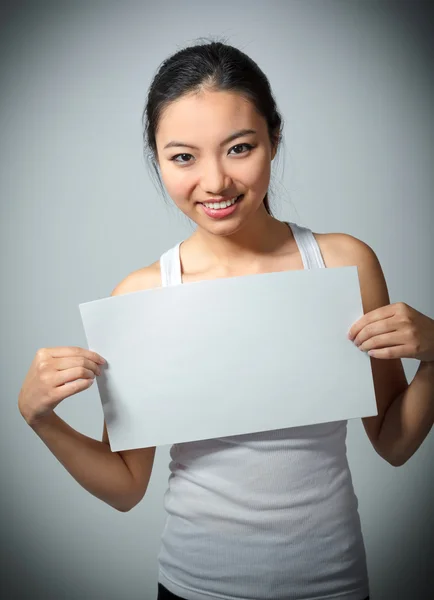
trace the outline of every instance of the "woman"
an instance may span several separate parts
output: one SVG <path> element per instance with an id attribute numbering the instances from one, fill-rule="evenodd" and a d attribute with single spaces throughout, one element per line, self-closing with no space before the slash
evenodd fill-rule
<path id="1" fill-rule="evenodd" d="M 434 321 L 404 303 L 390 304 L 382 269 L 371 247 L 347 234 L 314 234 L 307 228 L 274 219 L 267 198 L 272 163 L 282 139 L 282 121 L 265 75 L 249 57 L 234 47 L 216 42 L 185 48 L 163 62 L 150 87 L 145 112 L 145 144 L 157 175 L 178 208 L 198 226 L 192 235 L 163 254 L 158 262 L 130 274 L 113 290 L 112 295 L 163 285 L 267 272 L 357 265 L 365 315 L 350 328 L 349 339 L 370 355 L 379 415 L 362 419 L 369 439 L 380 456 L 394 466 L 402 465 L 413 455 L 432 427 L 434 410 Z M 208 600 L 212 598 L 364 600 L 369 597 L 368 573 L 359 516 L 346 456 L 346 421 L 341 421 L 172 445 L 169 485 L 164 501 L 168 515 L 159 556 L 158 599 Z M 61 400 L 90 386 L 103 358 L 82 348 L 62 347 L 38 350 L 18 398 L 21 414 L 80 484 L 96 496 L 120 510 L 129 510 L 143 498 L 151 474 L 155 447 L 111 454 L 105 425 L 102 443 L 77 433 L 52 412 Z M 401 361 L 405 356 L 422 361 L 410 386 L 406 380 Z M 89 385 L 76 379 L 89 378 Z"/>

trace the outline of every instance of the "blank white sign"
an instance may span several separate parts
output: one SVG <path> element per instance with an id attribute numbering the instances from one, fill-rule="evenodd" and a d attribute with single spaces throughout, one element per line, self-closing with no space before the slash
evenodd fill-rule
<path id="1" fill-rule="evenodd" d="M 350 326 L 363 315 L 357 266 L 335 268 L 311 269 L 260 274 L 203 281 L 147 290 L 96 300 L 79 305 L 89 349 L 101 354 L 108 362 L 97 382 L 112 451 L 117 451 L 236 435 L 376 415 L 377 409 L 369 356 L 358 349 L 346 336 Z"/>

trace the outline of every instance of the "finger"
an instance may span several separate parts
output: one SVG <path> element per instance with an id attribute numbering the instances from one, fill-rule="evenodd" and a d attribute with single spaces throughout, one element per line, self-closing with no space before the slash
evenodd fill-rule
<path id="1" fill-rule="evenodd" d="M 356 337 L 361 330 L 369 324 L 384 319 L 388 319 L 392 317 L 396 314 L 396 310 L 391 304 L 381 307 L 367 313 L 354 323 L 352 325 L 348 331 L 348 338 L 352 340 Z"/>
<path id="2" fill-rule="evenodd" d="M 364 342 L 375 336 L 387 333 L 391 333 L 397 331 L 397 326 L 393 318 L 389 318 L 387 319 L 368 324 L 357 334 L 353 340 L 353 342 L 355 345 L 360 347 Z"/>
<path id="3" fill-rule="evenodd" d="M 75 367 L 56 372 L 53 376 L 52 383 L 53 381 L 53 387 L 58 387 L 70 382 L 77 380 L 84 379 L 95 379 L 95 374 L 93 370 L 84 367 L 78 366 L 80 367 Z"/>
<path id="4" fill-rule="evenodd" d="M 88 358 L 82 357 L 78 357 L 64 358 L 65 357 L 56 359 L 55 364 L 56 369 L 59 371 L 74 367 L 79 367 L 81 366 L 91 370 L 100 376 L 101 372 L 100 363 L 95 362 L 95 361 Z"/>
<path id="5" fill-rule="evenodd" d="M 51 391 L 50 398 L 52 402 L 57 403 L 65 399 L 90 387 L 93 383 L 95 379 L 77 379 L 56 387 Z"/>
<path id="6" fill-rule="evenodd" d="M 80 347 L 70 346 L 65 347 L 60 347 L 46 348 L 50 355 L 55 358 L 66 357 L 83 356 L 98 363 L 102 364 L 106 363 L 105 359 L 97 353 Z"/>
<path id="7" fill-rule="evenodd" d="M 403 340 L 402 332 L 396 331 L 395 332 L 378 335 L 370 338 L 363 343 L 359 346 L 359 350 L 366 352 L 370 350 L 404 345 Z"/>
<path id="8" fill-rule="evenodd" d="M 408 348 L 404 345 L 396 346 L 378 349 L 368 350 L 367 354 L 373 358 L 382 359 L 389 359 L 404 358 L 409 357 Z"/>

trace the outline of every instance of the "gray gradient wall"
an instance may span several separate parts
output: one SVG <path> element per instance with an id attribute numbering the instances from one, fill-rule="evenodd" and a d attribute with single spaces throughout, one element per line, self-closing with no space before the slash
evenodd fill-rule
<path id="1" fill-rule="evenodd" d="M 151 483 L 143 502 L 127 514 L 117 512 L 81 489 L 21 418 L 16 401 L 24 377 L 38 347 L 86 344 L 77 304 L 108 296 L 116 284 L 132 271 L 153 262 L 173 244 L 192 233 L 192 225 L 162 199 L 149 176 L 142 153 L 141 116 L 148 86 L 160 62 L 174 51 L 202 36 L 223 36 L 252 56 L 267 74 L 285 120 L 285 147 L 274 172 L 272 205 L 277 215 L 322 232 L 342 231 L 360 238 L 374 248 L 384 269 L 392 302 L 402 301 L 434 317 L 433 256 L 433 127 L 432 14 L 428 3 L 363 1 L 193 2 L 18 2 L 1 8 L 0 86 L 1 309 L 1 598 L 152 600 L 156 597 L 159 542 L 164 523 L 163 498 L 168 479 L 169 446 L 158 447 Z M 359 421 L 349 421 L 348 452 L 364 531 L 373 600 L 429 598 L 433 587 L 433 479 L 434 435 L 428 437 L 414 457 L 400 469 L 392 468 L 375 453 Z M 101 440 L 103 416 L 96 386 L 65 401 L 56 409 L 59 415 L 80 432 Z M 409 381 L 417 369 L 416 361 L 403 361 Z"/>

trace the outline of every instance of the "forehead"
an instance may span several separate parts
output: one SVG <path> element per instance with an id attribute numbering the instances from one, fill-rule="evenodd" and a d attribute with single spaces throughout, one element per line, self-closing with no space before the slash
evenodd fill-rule
<path id="1" fill-rule="evenodd" d="M 202 140 L 207 136 L 220 138 L 232 130 L 244 128 L 252 128 L 263 131 L 266 126 L 265 121 L 257 112 L 251 102 L 239 94 L 232 92 L 216 92 L 207 91 L 196 94 L 189 94 L 169 104 L 163 112 L 159 122 L 156 134 L 157 140 L 163 145 L 172 138 L 192 140 L 193 136 L 200 136 Z"/>

